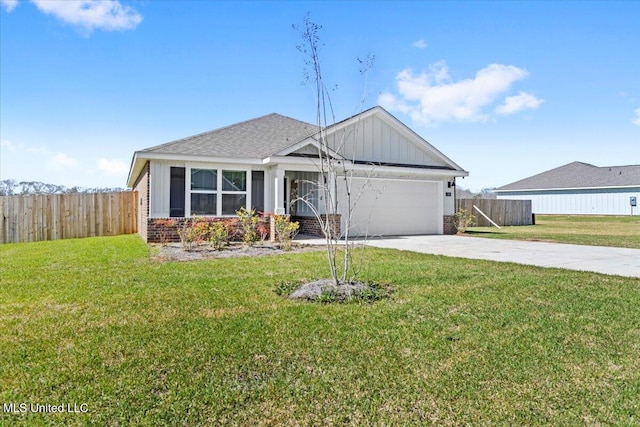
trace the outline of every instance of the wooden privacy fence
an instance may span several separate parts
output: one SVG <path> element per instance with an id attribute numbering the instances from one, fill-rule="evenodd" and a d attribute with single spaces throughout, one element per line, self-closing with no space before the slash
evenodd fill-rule
<path id="1" fill-rule="evenodd" d="M 129 234 L 137 232 L 137 192 L 111 192 L 109 193 L 84 193 L 0 196 L 0 243 L 32 242 L 46 240 Z"/>
<path id="2" fill-rule="evenodd" d="M 456 202 L 456 210 L 461 208 L 474 215 L 477 219 L 477 226 L 488 226 L 491 224 L 473 209 L 473 205 L 475 205 L 497 224 L 501 226 L 533 225 L 532 206 L 531 200 L 515 200 L 493 199 L 458 199 Z"/>

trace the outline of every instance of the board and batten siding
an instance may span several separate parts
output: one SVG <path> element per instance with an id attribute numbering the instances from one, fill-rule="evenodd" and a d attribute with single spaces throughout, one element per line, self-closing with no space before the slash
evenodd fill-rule
<path id="1" fill-rule="evenodd" d="M 347 159 L 354 159 L 365 161 L 427 166 L 446 166 L 443 162 L 430 157 L 422 148 L 418 146 L 406 131 L 402 131 L 389 124 L 378 116 L 371 116 L 345 127 L 328 136 L 330 148 L 342 148 L 338 151 Z"/>
<path id="2" fill-rule="evenodd" d="M 640 215 L 640 207 L 631 208 L 630 203 L 630 197 L 635 197 L 640 203 L 640 188 L 614 189 L 555 190 L 539 191 L 503 192 L 497 193 L 497 199 L 532 200 L 532 210 L 534 214 L 565 214 L 588 215 Z"/>
<path id="3" fill-rule="evenodd" d="M 178 164 L 156 161 L 151 161 L 150 168 L 150 175 L 152 178 L 150 184 L 150 218 L 162 218 L 169 217 L 170 209 L 169 203 L 170 177 L 171 166 L 184 167 L 184 163 Z"/>

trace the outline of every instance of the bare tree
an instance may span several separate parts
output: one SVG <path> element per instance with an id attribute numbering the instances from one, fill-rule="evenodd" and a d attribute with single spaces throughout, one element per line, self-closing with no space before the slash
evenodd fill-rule
<path id="1" fill-rule="evenodd" d="M 357 134 L 360 128 L 359 123 L 339 133 L 330 128 L 337 123 L 330 94 L 323 77 L 319 53 L 320 49 L 319 31 L 323 27 L 311 21 L 307 14 L 302 28 L 294 26 L 301 34 L 303 42 L 297 49 L 306 56 L 305 80 L 313 91 L 315 102 L 317 132 L 315 136 L 318 145 L 319 182 L 316 190 L 323 196 L 314 200 L 322 199 L 323 212 L 304 195 L 296 199 L 303 201 L 313 213 L 319 223 L 325 239 L 327 259 L 332 280 L 336 286 L 349 283 L 353 280 L 352 255 L 351 250 L 353 245 L 350 239 L 353 211 L 358 200 L 366 188 L 353 188 L 353 162 L 348 159 L 355 159 L 355 143 L 353 147 L 353 153 L 345 153 L 345 143 L 350 137 L 357 141 Z M 372 65 L 374 58 L 371 54 L 364 60 L 358 59 L 361 74 L 365 75 Z M 344 226 L 340 233 L 336 233 L 335 221 L 337 212 L 342 212 Z M 345 197 L 341 202 L 346 205 L 339 210 L 339 185 Z M 366 83 L 365 91 L 356 111 L 361 110 L 366 96 Z M 341 261 L 339 257 L 339 249 L 343 250 Z M 343 244 L 339 241 L 343 238 Z"/>

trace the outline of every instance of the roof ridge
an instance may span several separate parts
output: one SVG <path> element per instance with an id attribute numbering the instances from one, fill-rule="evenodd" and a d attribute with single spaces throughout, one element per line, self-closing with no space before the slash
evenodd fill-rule
<path id="1" fill-rule="evenodd" d="M 603 166 L 598 168 L 602 168 L 605 169 L 608 168 L 618 168 L 635 167 L 640 167 L 640 164 L 631 164 L 629 165 L 621 165 Z"/>
<path id="2" fill-rule="evenodd" d="M 598 166 L 588 163 L 580 161 L 576 161 L 569 163 L 563 166 L 567 166 L 571 164 L 580 164 L 586 166 L 592 167 L 596 167 L 597 168 Z M 561 165 L 560 167 L 562 167 Z"/>

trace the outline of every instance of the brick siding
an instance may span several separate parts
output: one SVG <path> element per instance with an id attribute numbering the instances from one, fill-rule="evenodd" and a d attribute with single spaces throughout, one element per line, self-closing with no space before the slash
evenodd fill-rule
<path id="1" fill-rule="evenodd" d="M 149 243 L 167 243 L 180 242 L 180 237 L 178 231 L 184 227 L 186 221 L 192 218 L 149 218 L 146 222 L 146 241 Z M 243 236 L 243 231 L 240 222 L 235 218 L 230 217 L 220 218 L 207 217 L 201 220 L 209 222 L 222 221 L 227 221 L 229 224 L 229 239 L 232 241 L 241 241 Z M 264 234 L 264 238 L 268 240 L 270 233 L 270 223 L 268 218 L 260 218 L 258 234 L 259 238 L 262 238 L 261 234 Z"/>
<path id="2" fill-rule="evenodd" d="M 297 222 L 300 224 L 299 233 L 313 236 L 324 237 L 320 224 L 315 216 L 294 216 L 290 218 L 292 222 Z M 340 236 L 341 228 L 341 217 L 338 213 L 333 215 L 328 215 L 329 219 L 331 222 L 333 229 L 334 236 Z"/>
<path id="3" fill-rule="evenodd" d="M 456 226 L 455 228 L 454 221 L 454 216 L 450 215 L 446 215 L 444 216 L 443 217 L 443 234 L 446 235 L 453 235 L 457 233 Z"/>

